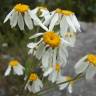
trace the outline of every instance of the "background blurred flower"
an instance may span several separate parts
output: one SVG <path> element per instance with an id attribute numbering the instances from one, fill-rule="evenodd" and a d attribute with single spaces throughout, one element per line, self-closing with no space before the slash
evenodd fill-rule
<path id="1" fill-rule="evenodd" d="M 24 69 L 24 67 L 18 62 L 20 61 L 15 60 L 11 60 L 8 65 L 8 68 L 6 70 L 4 75 L 6 76 L 10 74 L 10 73 L 13 68 L 13 73 L 19 75 L 23 75 L 24 71 L 23 73 Z"/>
<path id="2" fill-rule="evenodd" d="M 75 68 L 75 72 L 78 74 L 81 73 L 85 73 L 86 79 L 89 80 L 93 79 L 93 78 L 96 73 L 96 55 L 92 54 L 89 54 L 83 57 L 78 61 L 74 67 Z"/>

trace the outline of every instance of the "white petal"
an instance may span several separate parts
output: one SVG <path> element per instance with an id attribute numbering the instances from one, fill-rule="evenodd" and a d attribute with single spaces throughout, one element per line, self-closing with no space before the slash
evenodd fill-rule
<path id="1" fill-rule="evenodd" d="M 31 39 L 36 38 L 44 34 L 42 33 L 38 33 L 34 35 L 33 35 L 30 37 L 28 38 Z"/>
<path id="2" fill-rule="evenodd" d="M 32 49 L 36 47 L 38 43 L 31 43 L 27 44 L 27 47 Z"/>
<path id="3" fill-rule="evenodd" d="M 69 25 L 74 31 L 75 33 L 76 31 L 75 26 L 73 24 L 69 16 L 65 16 L 66 20 Z"/>
<path id="4" fill-rule="evenodd" d="M 28 52 L 28 54 L 33 54 L 33 49 L 30 49 Z"/>
<path id="5" fill-rule="evenodd" d="M 44 54 L 42 57 L 42 64 L 44 68 L 47 68 L 49 66 L 50 58 L 52 51 L 53 50 L 49 48 Z"/>
<path id="6" fill-rule="evenodd" d="M 66 76 L 60 76 L 62 77 L 58 78 L 57 84 L 60 83 L 67 81 L 66 78 Z M 59 89 L 61 90 L 65 89 L 68 85 L 68 83 L 64 83 L 64 84 L 59 85 Z"/>
<path id="7" fill-rule="evenodd" d="M 42 23 L 47 26 L 49 25 L 54 14 L 53 12 L 53 14 L 49 14 L 44 16 L 45 17 L 45 21 Z"/>
<path id="8" fill-rule="evenodd" d="M 65 66 L 67 62 L 67 57 L 68 59 L 67 55 L 68 57 L 68 53 L 66 53 L 66 49 L 65 48 L 67 47 L 61 46 L 60 45 L 59 49 L 58 53 L 59 51 L 58 58 L 58 64 L 60 61 L 60 64 L 64 67 Z"/>
<path id="9" fill-rule="evenodd" d="M 49 31 L 52 31 L 53 29 L 56 24 L 56 22 L 57 22 L 59 17 L 58 14 L 55 14 L 53 17 L 49 26 Z"/>
<path id="10" fill-rule="evenodd" d="M 5 18 L 4 23 L 8 21 L 8 20 L 11 16 L 14 11 L 14 9 L 12 10 L 11 11 Z"/>
<path id="11" fill-rule="evenodd" d="M 70 17 L 72 21 L 72 22 L 78 31 L 79 30 L 81 33 L 80 26 L 80 25 L 75 15 L 74 15 L 70 16 Z"/>
<path id="12" fill-rule="evenodd" d="M 69 84 L 68 89 L 68 90 L 71 95 L 72 91 L 72 86 L 73 85 Z"/>
<path id="13" fill-rule="evenodd" d="M 56 63 L 56 59 L 57 53 L 57 49 L 56 47 L 53 51 L 53 67 Z"/>
<path id="14" fill-rule="evenodd" d="M 65 38 L 61 38 L 61 41 L 63 42 L 60 42 L 66 46 L 74 47 L 73 46 L 70 42 L 69 42 L 65 40 L 63 39 Z"/>
<path id="15" fill-rule="evenodd" d="M 6 76 L 10 74 L 11 70 L 11 66 L 9 65 L 4 74 Z"/>
<path id="16" fill-rule="evenodd" d="M 65 19 L 65 17 L 62 17 L 60 24 L 60 32 L 61 36 L 63 36 L 65 31 L 66 33 L 68 30 L 68 24 Z"/>
<path id="17" fill-rule="evenodd" d="M 33 29 L 33 25 L 32 22 L 31 17 L 28 12 L 25 12 L 24 17 L 25 23 L 30 30 Z"/>
<path id="18" fill-rule="evenodd" d="M 14 74 L 21 75 L 23 75 L 23 69 L 24 71 L 23 66 L 21 67 L 19 63 L 18 65 L 13 68 Z"/>
<path id="19" fill-rule="evenodd" d="M 30 81 L 28 80 L 24 88 L 26 90 L 28 88 Z"/>
<path id="20" fill-rule="evenodd" d="M 58 80 L 57 76 L 57 72 L 55 70 L 50 74 L 49 75 L 48 80 L 52 82 L 52 83 L 56 82 L 57 78 Z"/>
<path id="21" fill-rule="evenodd" d="M 79 66 L 75 68 L 75 72 L 78 74 L 83 72 L 87 69 L 88 65 L 88 63 L 84 62 L 82 62 Z"/>
<path id="22" fill-rule="evenodd" d="M 85 61 L 87 57 L 87 55 L 85 56 L 78 61 L 75 65 L 74 67 L 77 74 L 82 72 L 88 67 L 88 63 L 86 62 Z"/>
<path id="23" fill-rule="evenodd" d="M 38 80 L 37 83 L 38 81 L 38 86 L 41 88 L 43 88 L 43 84 L 41 80 L 39 78 Z"/>
<path id="24" fill-rule="evenodd" d="M 45 31 L 48 31 L 48 28 L 44 25 L 43 24 L 37 16 L 30 13 L 30 15 L 34 22 L 35 20 L 36 24 L 43 28 Z"/>
<path id="25" fill-rule="evenodd" d="M 18 13 L 18 25 L 20 29 L 20 30 L 24 30 L 24 21 L 23 17 L 21 13 Z"/>
<path id="26" fill-rule="evenodd" d="M 44 54 L 45 50 L 45 45 L 42 43 L 40 43 L 36 51 L 36 57 L 37 59 L 38 57 L 39 61 Z"/>
<path id="27" fill-rule="evenodd" d="M 49 75 L 53 70 L 53 68 L 51 67 L 46 71 L 44 72 L 43 76 L 45 77 Z"/>
<path id="28" fill-rule="evenodd" d="M 13 12 L 14 14 L 13 13 L 11 19 L 10 17 L 10 22 L 11 28 L 15 27 L 17 25 L 18 17 L 18 12 Z"/>
<path id="29" fill-rule="evenodd" d="M 86 71 L 86 79 L 88 80 L 92 80 L 96 73 L 96 68 L 93 64 L 93 66 L 89 66 L 87 70 Z"/>
<path id="30" fill-rule="evenodd" d="M 40 91 L 40 90 L 43 86 L 42 82 L 40 81 L 42 80 L 37 79 L 39 80 L 34 81 L 32 85 L 32 92 L 35 93 Z"/>

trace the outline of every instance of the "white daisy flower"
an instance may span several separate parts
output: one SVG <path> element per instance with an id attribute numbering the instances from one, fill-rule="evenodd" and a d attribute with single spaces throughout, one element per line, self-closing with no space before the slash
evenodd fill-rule
<path id="1" fill-rule="evenodd" d="M 62 33 L 66 32 L 70 30 L 74 32 L 76 32 L 76 30 L 79 30 L 80 32 L 80 25 L 74 13 L 74 12 L 67 10 L 56 9 L 55 11 L 51 12 L 50 18 L 45 22 L 49 21 L 47 22 L 51 23 L 49 25 L 49 30 L 52 31 L 55 25 L 61 24 L 60 25 L 60 33 L 64 34 Z"/>
<path id="2" fill-rule="evenodd" d="M 74 67 L 77 74 L 81 73 L 85 73 L 86 79 L 89 80 L 93 79 L 93 78 L 96 73 L 96 55 L 92 54 L 89 54 L 87 55 L 82 58 L 76 63 L 75 67 Z"/>
<path id="3" fill-rule="evenodd" d="M 44 19 L 47 19 L 48 16 L 46 15 L 50 14 L 48 10 L 46 9 L 48 8 L 42 7 L 36 7 L 35 9 L 31 10 L 30 14 L 32 19 L 34 20 L 33 23 L 34 21 L 34 25 L 39 26 L 40 26 L 46 31 L 48 31 L 48 29 L 42 22 L 40 21 L 43 21 L 38 18 L 41 17 Z"/>
<path id="4" fill-rule="evenodd" d="M 70 76 L 62 76 L 58 78 L 56 83 L 59 84 L 57 83 L 62 83 L 64 84 L 60 84 L 59 87 L 59 89 L 62 90 L 66 88 L 67 88 L 69 93 L 71 94 L 72 92 L 72 87 L 74 83 L 74 81 L 72 77 Z M 64 82 L 65 82 L 67 83 L 63 83 Z M 67 82 L 65 81 L 69 81 Z M 72 80 L 72 81 L 71 82 L 71 80 Z"/>
<path id="5" fill-rule="evenodd" d="M 43 75 L 45 77 L 48 76 L 48 80 L 53 82 L 52 83 L 56 82 L 59 77 L 61 77 L 61 65 L 60 64 L 55 64 L 55 66 L 52 66 L 52 67 L 48 68 L 46 70 L 44 70 L 44 74 Z M 49 75 L 49 76 L 48 75 Z"/>
<path id="6" fill-rule="evenodd" d="M 24 69 L 24 67 L 18 62 L 20 61 L 15 60 L 11 60 L 8 65 L 8 68 L 6 70 L 4 75 L 6 76 L 10 74 L 11 70 L 13 69 L 14 74 L 21 75 L 23 75 L 24 71 L 23 73 Z"/>
<path id="7" fill-rule="evenodd" d="M 38 77 L 36 73 L 32 73 L 29 78 L 26 84 L 25 89 L 26 90 L 27 89 L 31 92 L 35 93 L 40 91 L 43 87 L 43 83 L 42 82 Z"/>
<path id="8" fill-rule="evenodd" d="M 19 4 L 18 3 L 6 17 L 4 21 L 4 23 L 8 21 L 9 19 L 10 21 L 11 28 L 15 27 L 17 25 L 18 23 L 18 25 L 20 29 L 20 30 L 24 30 L 24 22 L 26 25 L 30 30 L 33 29 L 33 25 L 32 18 L 33 20 L 33 21 L 44 29 L 48 31 L 48 29 L 44 26 L 40 20 L 36 15 L 34 12 L 35 11 L 31 11 L 28 5 L 24 4 L 20 4 L 22 3 Z"/>
<path id="9" fill-rule="evenodd" d="M 49 67 L 54 65 L 58 61 L 59 64 L 64 65 L 66 64 L 67 60 L 66 60 L 68 56 L 68 53 L 65 45 L 70 46 L 71 46 L 71 44 L 63 39 L 64 38 L 60 38 L 60 37 L 57 33 L 53 32 L 47 32 L 43 33 L 38 33 L 35 35 L 34 35 L 31 37 L 29 38 L 34 38 L 40 36 L 41 36 L 41 38 L 39 42 L 35 43 L 32 43 L 34 42 L 28 44 L 27 47 L 31 49 L 28 51 L 35 49 L 35 53 L 32 55 L 35 55 L 37 59 L 42 60 L 42 64 L 44 68 L 49 68 Z"/>
<path id="10" fill-rule="evenodd" d="M 30 30 L 33 29 L 33 25 L 32 20 L 30 14 L 30 9 L 28 5 L 24 4 L 20 4 L 22 3 L 18 4 L 12 9 L 12 10 L 6 17 L 4 21 L 4 23 L 8 21 L 9 18 L 10 22 L 11 28 L 15 27 L 17 25 L 18 23 L 18 25 L 20 29 L 20 30 L 24 30 L 24 21 L 26 25 Z"/>

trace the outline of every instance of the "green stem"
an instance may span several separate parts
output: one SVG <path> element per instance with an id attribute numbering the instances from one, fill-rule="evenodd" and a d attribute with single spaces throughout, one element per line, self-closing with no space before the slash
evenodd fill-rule
<path id="1" fill-rule="evenodd" d="M 55 88 L 59 85 L 73 81 L 81 79 L 83 76 L 84 78 L 84 74 L 81 73 L 77 75 L 77 76 L 70 80 L 59 83 L 55 85 L 53 85 L 42 90 L 34 94 L 34 96 L 37 96 L 42 94 L 42 92 L 44 96 L 44 92 L 48 92 L 50 89 Z M 30 93 L 26 96 L 31 96 L 33 94 Z"/>

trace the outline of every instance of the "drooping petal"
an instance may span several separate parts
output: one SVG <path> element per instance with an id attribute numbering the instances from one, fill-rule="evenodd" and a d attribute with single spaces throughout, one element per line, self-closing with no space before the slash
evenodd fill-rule
<path id="1" fill-rule="evenodd" d="M 61 76 L 59 79 L 58 77 L 57 84 L 60 83 L 67 81 L 66 78 L 66 76 Z M 68 85 L 68 83 L 64 83 L 64 84 L 59 85 L 59 89 L 61 90 L 65 89 Z"/>
<path id="2" fill-rule="evenodd" d="M 45 50 L 45 48 L 46 48 L 44 44 L 42 43 L 40 43 L 36 51 L 36 55 L 35 53 L 37 59 L 38 57 L 39 61 L 44 54 Z"/>
<path id="3" fill-rule="evenodd" d="M 60 32 L 61 36 L 63 36 L 65 31 L 66 33 L 68 30 L 68 24 L 65 19 L 65 17 L 62 17 L 60 24 Z"/>
<path id="4" fill-rule="evenodd" d="M 68 87 L 68 91 L 71 95 L 72 91 L 72 85 L 70 83 Z"/>
<path id="5" fill-rule="evenodd" d="M 17 25 L 18 17 L 18 12 L 13 12 L 12 17 L 11 15 L 10 22 L 11 28 L 15 27 Z"/>
<path id="6" fill-rule="evenodd" d="M 25 12 L 24 17 L 25 23 L 30 30 L 34 29 L 33 28 L 33 24 L 31 18 L 31 17 L 28 12 Z"/>
<path id="7" fill-rule="evenodd" d="M 93 66 L 89 66 L 89 67 L 86 71 L 86 79 L 88 80 L 92 80 L 96 73 L 96 68 L 93 64 Z"/>
<path id="8" fill-rule="evenodd" d="M 34 35 L 33 35 L 30 37 L 28 38 L 31 39 L 36 38 L 44 34 L 42 33 L 38 33 Z"/>
<path id="9" fill-rule="evenodd" d="M 52 14 L 48 14 L 47 16 L 47 13 L 44 17 L 45 19 L 43 23 L 46 27 L 47 26 L 49 25 L 54 14 L 53 12 Z"/>
<path id="10" fill-rule="evenodd" d="M 24 30 L 24 21 L 23 17 L 21 13 L 18 13 L 18 25 L 20 29 L 20 30 Z"/>
<path id="11" fill-rule="evenodd" d="M 49 31 L 52 31 L 53 29 L 56 24 L 56 22 L 57 22 L 59 17 L 58 14 L 55 14 L 53 17 L 49 26 Z"/>
<path id="12" fill-rule="evenodd" d="M 28 46 L 27 47 L 32 49 L 36 47 L 37 45 L 37 43 L 30 43 L 26 45 Z"/>
<path id="13" fill-rule="evenodd" d="M 45 51 L 44 55 L 42 57 L 42 64 L 44 68 L 48 68 L 50 62 L 50 58 L 52 53 L 52 49 L 50 48 L 46 51 Z"/>
<path id="14" fill-rule="evenodd" d="M 69 16 L 65 16 L 65 18 L 70 27 L 74 30 L 75 33 L 76 31 L 76 29 L 71 20 Z"/>
<path id="15" fill-rule="evenodd" d="M 52 82 L 52 83 L 56 82 L 57 77 L 57 73 L 58 72 L 54 71 L 50 74 L 49 75 L 48 80 Z"/>
<path id="16" fill-rule="evenodd" d="M 44 72 L 43 76 L 45 77 L 49 75 L 53 70 L 53 68 L 51 66 L 49 69 Z"/>
<path id="17" fill-rule="evenodd" d="M 86 62 L 82 62 L 79 66 L 80 67 L 75 68 L 75 72 L 78 74 L 83 72 L 87 69 L 88 65 Z"/>
<path id="18" fill-rule="evenodd" d="M 36 24 L 37 25 L 38 25 L 46 31 L 48 31 L 48 28 L 44 25 L 43 24 L 38 17 L 31 12 L 29 12 L 30 15 L 33 20 Z"/>
<path id="19" fill-rule="evenodd" d="M 14 11 L 14 9 L 12 10 L 11 11 L 6 17 L 5 16 L 4 23 L 8 21 L 8 20 L 11 16 Z"/>
<path id="20" fill-rule="evenodd" d="M 88 55 L 85 56 L 78 61 L 75 65 L 75 67 L 74 65 L 75 71 L 78 75 L 78 73 L 82 73 L 84 71 L 86 71 L 84 70 L 88 67 L 88 63 L 87 62 L 83 62 L 86 60 L 87 56 Z"/>
<path id="21" fill-rule="evenodd" d="M 56 47 L 53 51 L 53 67 L 56 63 L 56 59 L 57 53 L 57 49 Z"/>
<path id="22" fill-rule="evenodd" d="M 61 38 L 61 43 L 65 45 L 66 46 L 74 47 L 73 46 L 70 42 L 67 41 L 63 38 Z"/>
<path id="23" fill-rule="evenodd" d="M 10 74 L 11 70 L 11 66 L 9 65 L 4 74 L 6 76 Z"/>
<path id="24" fill-rule="evenodd" d="M 80 27 L 80 25 L 75 15 L 74 15 L 70 16 L 70 17 L 72 21 L 72 22 L 77 30 L 81 32 Z"/>
<path id="25" fill-rule="evenodd" d="M 13 68 L 14 74 L 21 75 L 23 75 L 23 71 L 24 69 L 22 65 L 22 68 L 19 64 Z"/>

